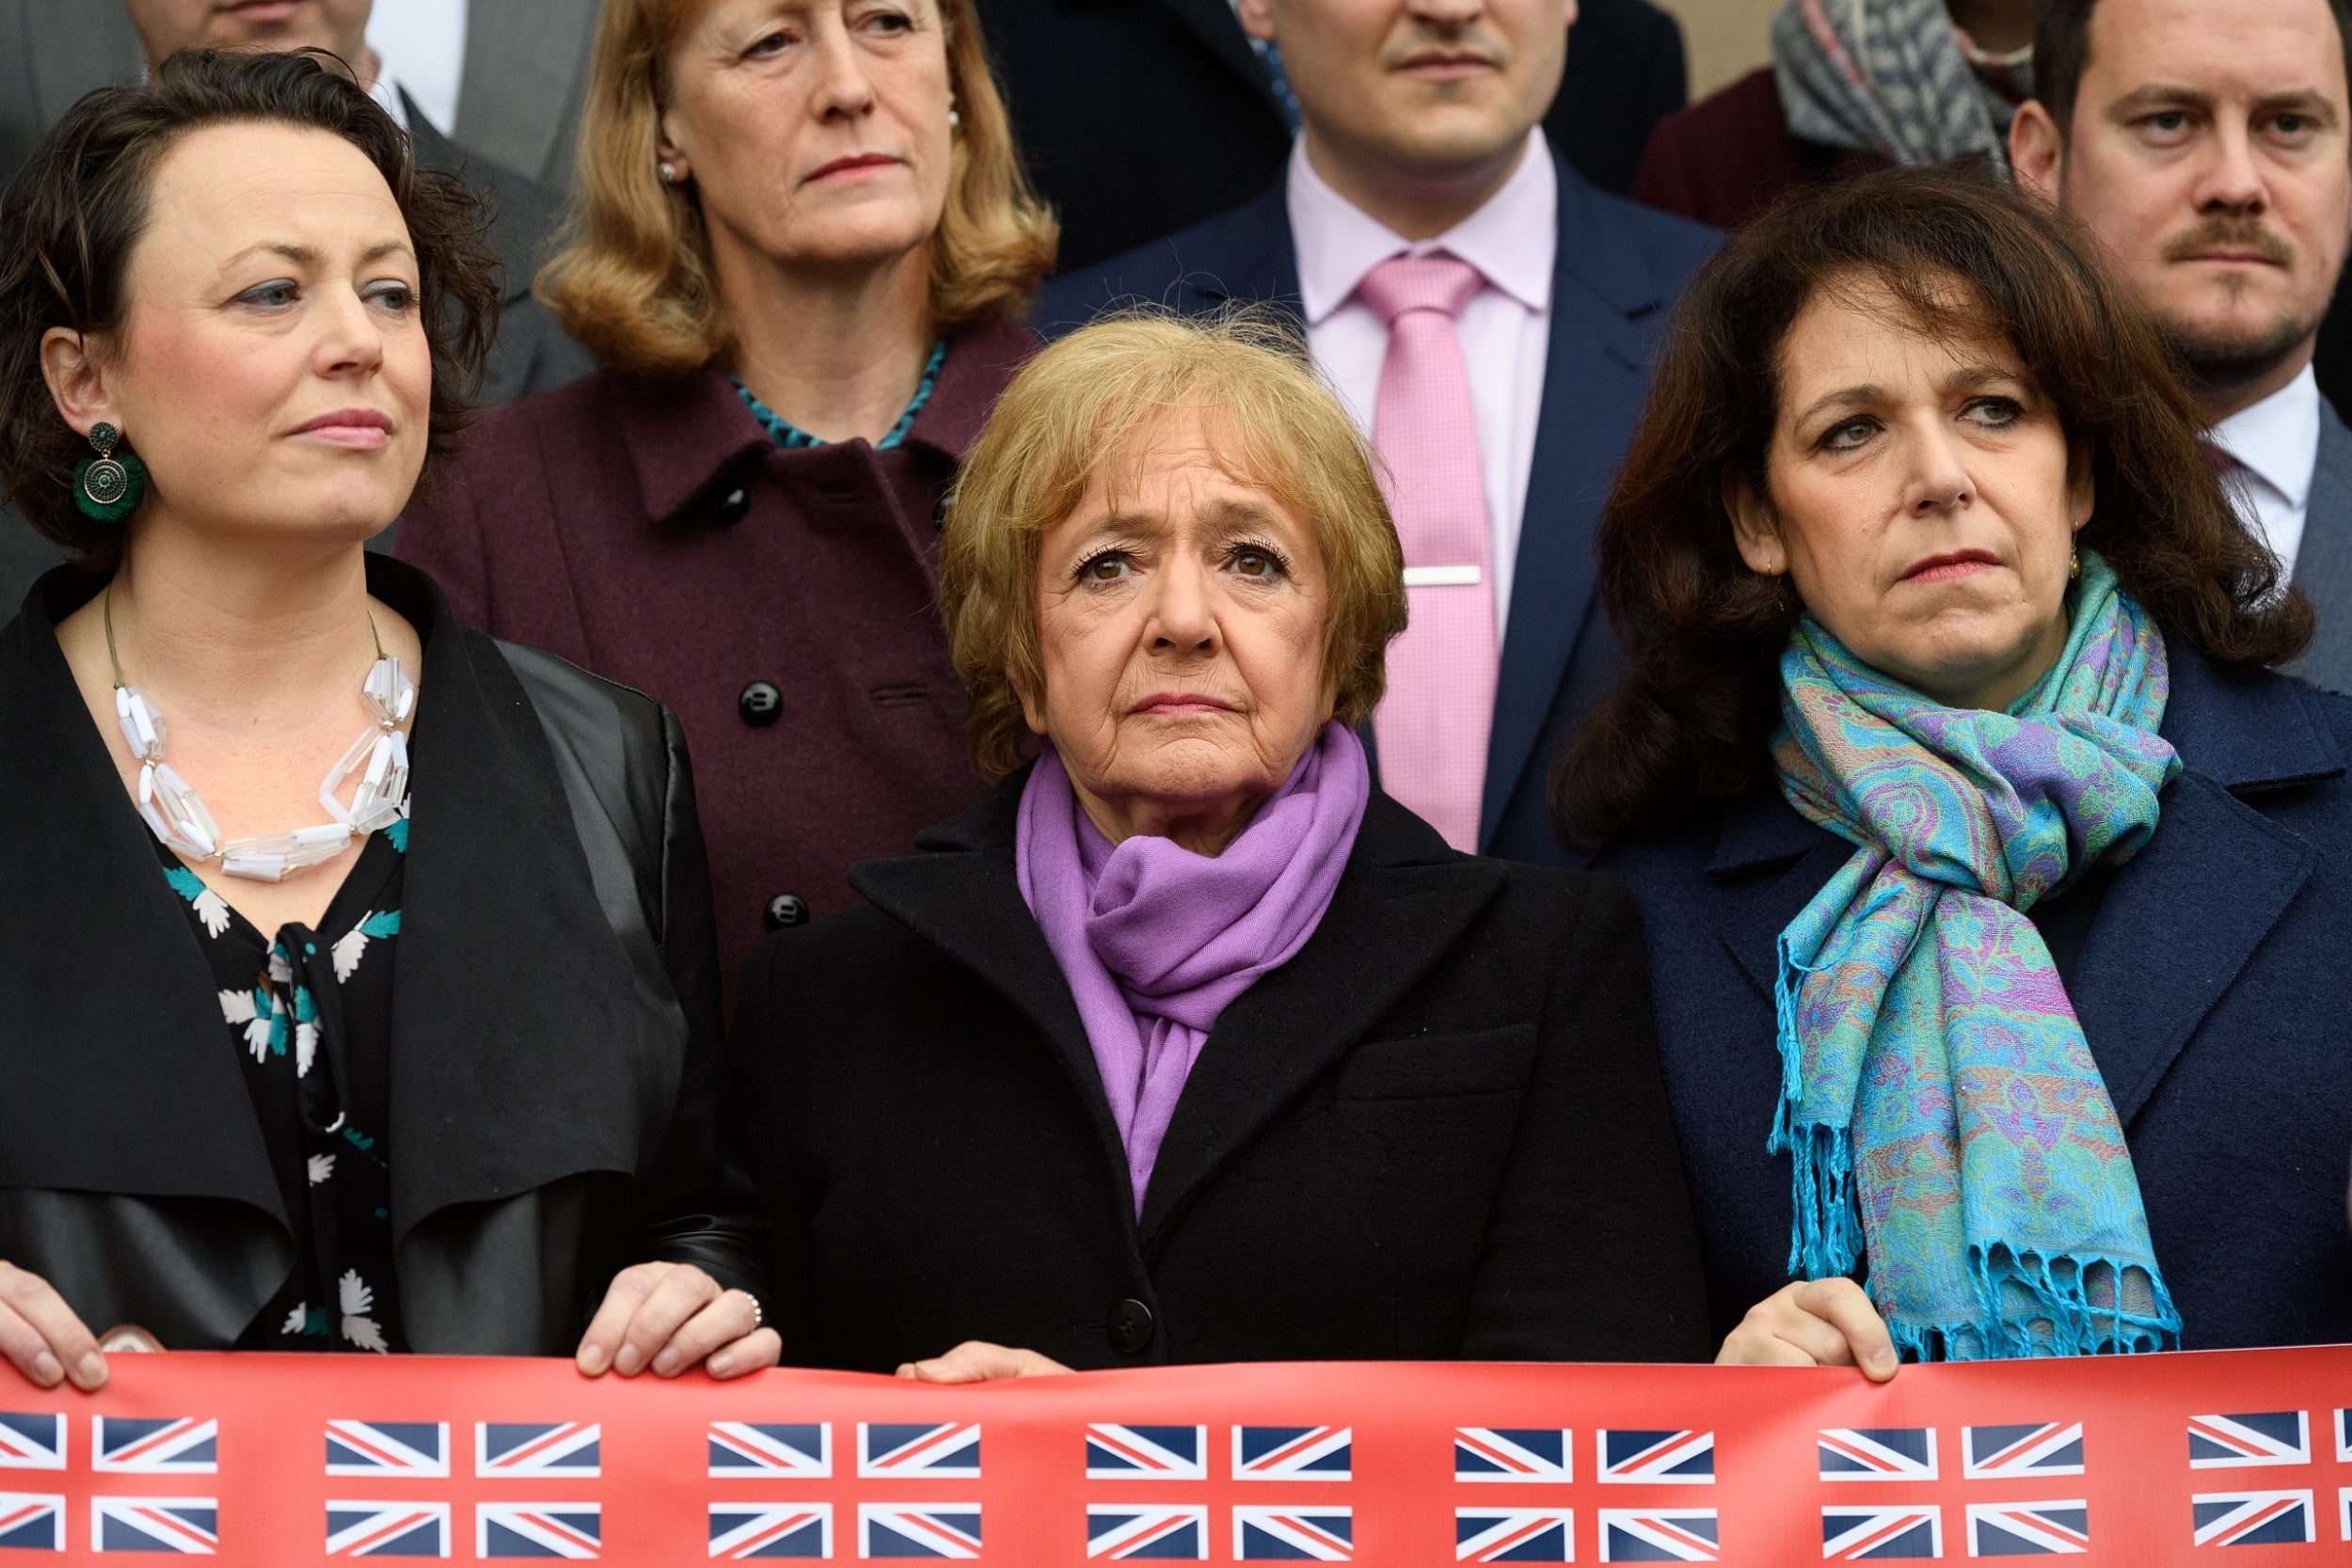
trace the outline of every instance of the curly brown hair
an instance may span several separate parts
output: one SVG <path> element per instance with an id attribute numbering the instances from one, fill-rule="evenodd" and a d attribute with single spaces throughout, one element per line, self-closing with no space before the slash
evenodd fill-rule
<path id="1" fill-rule="evenodd" d="M 72 502 L 72 469 L 89 447 L 58 415 L 40 371 L 41 340 L 52 327 L 103 339 L 123 325 L 131 255 L 148 224 L 152 175 L 161 158 L 188 133 L 227 122 L 277 122 L 326 131 L 353 144 L 380 170 L 404 215 L 420 269 L 420 310 L 434 357 L 426 479 L 473 414 L 468 392 L 497 325 L 499 261 L 486 241 L 487 214 L 481 198 L 461 181 L 417 168 L 406 135 L 329 54 L 306 50 L 287 53 L 182 52 L 162 64 L 146 88 L 102 88 L 78 101 L 47 135 L 0 198 L 0 484 L 35 528 L 93 569 L 109 569 L 119 557 L 127 520 L 99 523 Z"/>
<path id="2" fill-rule="evenodd" d="M 1665 823 L 1694 803 L 1735 798 L 1772 774 L 1768 739 L 1779 718 L 1777 661 L 1803 609 L 1780 579 L 1752 572 L 1738 551 L 1724 495 L 1727 478 L 1767 496 L 1765 464 L 1778 412 L 1781 347 L 1791 326 L 1821 290 L 1862 277 L 1883 283 L 1906 317 L 1937 339 L 2004 338 L 2047 398 L 2093 481 L 2098 510 L 2079 534 L 2167 632 L 2224 666 L 2244 671 L 2287 661 L 2310 641 L 2313 612 L 2299 592 L 2280 593 L 2279 562 L 2242 524 L 2198 445 L 2203 423 L 2150 322 L 2106 274 L 2091 239 L 2072 218 L 1971 171 L 1901 168 L 1794 194 L 1732 239 L 1694 279 L 1677 309 L 1642 419 L 1598 531 L 1600 593 L 1629 664 L 1625 680 L 1581 730 L 1554 772 L 1550 803 L 1555 834 L 1575 845 L 1605 844 Z"/>

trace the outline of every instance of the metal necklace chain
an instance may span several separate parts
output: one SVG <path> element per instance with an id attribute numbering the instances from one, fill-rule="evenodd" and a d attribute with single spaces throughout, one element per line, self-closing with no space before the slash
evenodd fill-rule
<path id="1" fill-rule="evenodd" d="M 136 807 L 162 844 L 191 859 L 216 861 L 227 875 L 270 882 L 337 857 L 353 840 L 389 827 L 405 812 L 409 768 L 405 738 L 400 727 L 413 712 L 417 691 L 397 659 L 386 654 L 372 611 L 367 615 L 376 657 L 362 686 L 362 699 L 373 719 L 323 780 L 318 798 L 332 821 L 285 833 L 227 841 L 198 792 L 164 760 L 166 723 L 159 710 L 123 677 L 113 634 L 110 582 L 102 607 L 119 722 L 133 757 L 141 764 Z M 364 767 L 349 809 L 337 800 L 345 780 Z"/>

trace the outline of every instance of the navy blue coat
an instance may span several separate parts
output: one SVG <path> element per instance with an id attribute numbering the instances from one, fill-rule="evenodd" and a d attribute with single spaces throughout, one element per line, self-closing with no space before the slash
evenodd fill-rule
<path id="1" fill-rule="evenodd" d="M 2126 1132 L 2159 1259 L 2193 1349 L 2352 1340 L 2352 1240 L 2344 1208 L 2352 1132 L 2352 703 L 2280 674 L 2232 679 L 2175 641 L 2170 645 L 2173 689 L 2162 731 L 2186 765 L 2166 792 L 2153 839 L 2114 875 L 2090 924 L 2069 992 Z M 1663 1062 L 1701 1229 L 1716 1332 L 1727 1333 L 1747 1307 L 1785 1285 L 1792 1212 L 1789 1159 L 1766 1153 L 1781 1073 L 1772 994 L 1778 935 L 1852 852 L 1848 843 L 1804 820 L 1770 786 L 1672 836 L 1610 850 L 1599 862 L 1629 881 L 1645 915 Z"/>
<path id="2" fill-rule="evenodd" d="M 1600 192 L 1559 159 L 1559 224 L 1545 388 L 1525 506 L 1489 745 L 1480 832 L 1481 854 L 1561 866 L 1579 863 L 1551 841 L 1546 819 L 1547 782 L 1553 755 L 1616 678 L 1618 652 L 1597 596 L 1593 535 L 1645 395 L 1648 366 L 1659 326 L 1686 280 L 1720 242 L 1715 231 Z M 1049 284 L 1031 311 L 1031 324 L 1048 338 L 1065 334 L 1108 306 L 1145 301 L 1206 315 L 1237 299 L 1299 309 L 1300 285 L 1283 181 L 1264 197 L 1088 272 L 1072 273 Z"/>

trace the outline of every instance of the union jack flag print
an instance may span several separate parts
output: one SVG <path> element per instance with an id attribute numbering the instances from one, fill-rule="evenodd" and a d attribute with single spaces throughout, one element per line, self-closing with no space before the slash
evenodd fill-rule
<path id="1" fill-rule="evenodd" d="M 328 1557 L 450 1557 L 451 1553 L 452 1509 L 448 1502 L 330 1501 L 326 1503 L 326 1551 Z"/>
<path id="2" fill-rule="evenodd" d="M 67 1465 L 68 1419 L 63 1415 L 0 1413 L 0 1469 L 64 1470 Z"/>
<path id="3" fill-rule="evenodd" d="M 23 1549 L 61 1552 L 65 1549 L 65 1520 L 66 1499 L 62 1495 L 41 1495 L 0 1492 L 0 1549 Z"/>
<path id="4" fill-rule="evenodd" d="M 710 1423 L 707 1432 L 707 1474 L 714 1479 L 826 1479 L 832 1475 L 830 1423 L 757 1423 L 722 1421 Z"/>
<path id="5" fill-rule="evenodd" d="M 189 1418 L 145 1419 L 93 1417 L 93 1469 L 101 1473 L 191 1475 L 217 1473 L 217 1421 Z"/>
<path id="6" fill-rule="evenodd" d="M 1201 1481 L 1207 1479 L 1208 1429 L 1204 1426 L 1089 1424 L 1086 1437 L 1086 1473 L 1088 1480 Z"/>
<path id="7" fill-rule="evenodd" d="M 860 1423 L 858 1427 L 858 1473 L 861 1479 L 977 1479 L 981 1475 L 979 1425 L 967 1423 Z"/>
<path id="8" fill-rule="evenodd" d="M 450 1431 L 447 1423 L 368 1422 L 338 1419 L 326 1423 L 326 1474 L 330 1477 L 440 1479 L 450 1475 Z"/>
<path id="9" fill-rule="evenodd" d="M 1963 1428 L 1963 1473 L 1966 1480 L 2016 1480 L 2083 1475 L 2083 1430 L 2080 1422 L 1998 1425 Z"/>
<path id="10" fill-rule="evenodd" d="M 1819 1433 L 1817 1447 L 1820 1479 L 1824 1481 L 1934 1481 L 1938 1477 L 1936 1433 L 1934 1428 L 1906 1428 L 1899 1429 L 1825 1429 Z"/>
<path id="11" fill-rule="evenodd" d="M 1604 1483 L 1657 1484 L 1663 1483 L 1713 1484 L 1715 1433 L 1690 1431 L 1614 1431 L 1604 1429 L 1597 1433 L 1599 1481 Z"/>
<path id="12" fill-rule="evenodd" d="M 1454 1446 L 1454 1480 L 1463 1482 L 1544 1483 L 1565 1484 L 1573 1481 L 1573 1433 L 1567 1429 L 1456 1428 Z"/>
<path id="13" fill-rule="evenodd" d="M 1233 1480 L 1256 1481 L 1347 1481 L 1352 1478 L 1353 1432 L 1351 1428 L 1237 1426 L 1233 1428 Z"/>
<path id="14" fill-rule="evenodd" d="M 597 1479 L 600 1475 L 601 1423 L 517 1423 L 482 1422 L 476 1424 L 477 1476 L 483 1479 L 525 1479 L 529 1478 Z"/>
<path id="15" fill-rule="evenodd" d="M 1455 1511 L 1456 1560 L 1481 1562 L 1567 1562 L 1573 1560 L 1574 1529 L 1572 1510 L 1460 1508 Z"/>
<path id="16" fill-rule="evenodd" d="M 1089 1504 L 1087 1513 L 1089 1559 L 1125 1560 L 1207 1560 L 1210 1528 L 1207 1507 L 1195 1504 Z"/>
<path id="17" fill-rule="evenodd" d="M 968 1503 L 893 1504 L 861 1503 L 858 1510 L 860 1557 L 927 1558 L 955 1560 L 977 1560 L 982 1545 L 980 1506 Z"/>
<path id="18" fill-rule="evenodd" d="M 2193 1541 L 2196 1545 L 2254 1545 L 2312 1543 L 2315 1540 L 2313 1497 L 2310 1490 L 2268 1491 L 2199 1495 L 2192 1498 Z"/>
<path id="19" fill-rule="evenodd" d="M 596 1502 L 539 1502 L 535 1503 L 481 1503 L 476 1510 L 476 1555 L 482 1559 L 526 1558 L 597 1559 L 601 1543 L 601 1507 Z"/>
<path id="20" fill-rule="evenodd" d="M 1715 1509 L 1603 1509 L 1598 1513 L 1599 1560 L 1606 1562 L 1659 1561 L 1714 1561 L 1719 1560 L 1719 1523 Z"/>
<path id="21" fill-rule="evenodd" d="M 100 1497 L 91 1500 L 91 1542 L 98 1553 L 126 1552 L 215 1556 L 218 1544 L 218 1501 L 213 1498 Z"/>
<path id="22" fill-rule="evenodd" d="M 2090 1550 L 2088 1503 L 2082 1499 L 2024 1503 L 1968 1504 L 1966 1510 L 1969 1554 L 1973 1557 L 2032 1555 L 2082 1555 Z"/>
<path id="23" fill-rule="evenodd" d="M 1234 1554 L 1235 1560 L 1275 1560 L 1337 1561 L 1353 1561 L 1353 1509 L 1345 1506 L 1301 1505 L 1295 1506 L 1236 1506 L 1233 1511 Z"/>
<path id="24" fill-rule="evenodd" d="M 1942 1557 L 1941 1508 L 1935 1506 L 1835 1506 L 1822 1509 L 1822 1557 L 1828 1560 L 1881 1560 L 1903 1559 L 1934 1559 Z"/>
<path id="25" fill-rule="evenodd" d="M 833 1510 L 829 1503 L 756 1504 L 715 1503 L 708 1507 L 708 1556 L 714 1559 L 830 1559 L 833 1554 Z"/>
<path id="26" fill-rule="evenodd" d="M 2193 1416 L 2186 1424 L 2190 1468 L 2201 1469 L 2308 1465 L 2311 1461 L 2308 1417 L 2301 1411 Z"/>

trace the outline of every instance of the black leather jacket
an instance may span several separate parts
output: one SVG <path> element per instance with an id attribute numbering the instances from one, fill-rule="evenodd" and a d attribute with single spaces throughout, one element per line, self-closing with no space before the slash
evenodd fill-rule
<path id="1" fill-rule="evenodd" d="M 615 1270 L 648 1258 L 698 1263 L 727 1286 L 758 1289 L 763 1229 L 755 1200 L 721 1144 L 720 1026 L 707 871 L 684 740 L 674 716 L 643 695 L 457 625 L 431 578 L 403 563 L 369 557 L 370 591 L 408 617 L 425 641 L 391 1051 L 395 1261 L 409 1342 L 433 1353 L 567 1354 Z M 45 1276 L 95 1331 L 135 1322 L 174 1349 L 230 1346 L 287 1277 L 294 1249 L 205 964 L 56 641 L 54 626 L 98 589 L 101 580 L 63 567 L 41 579 L 0 638 L 0 1258 Z"/>

